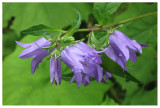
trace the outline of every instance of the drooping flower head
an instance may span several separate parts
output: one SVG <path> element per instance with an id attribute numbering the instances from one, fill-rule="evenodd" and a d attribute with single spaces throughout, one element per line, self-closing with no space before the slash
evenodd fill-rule
<path id="1" fill-rule="evenodd" d="M 85 86 L 89 84 L 92 77 L 94 77 L 97 81 L 98 82 L 102 82 L 106 83 L 104 79 L 103 78 L 103 69 L 100 65 L 102 62 L 101 57 L 96 50 L 90 47 L 86 44 L 82 42 L 81 42 L 69 47 L 67 47 L 62 51 L 61 56 L 62 61 L 66 64 L 71 68 L 74 75 L 71 81 L 77 80 L 76 81 L 79 88 L 82 82 L 84 85 Z"/>
<path id="2" fill-rule="evenodd" d="M 54 57 L 52 56 L 51 55 L 50 64 L 50 81 L 52 85 L 54 79 L 55 77 L 55 82 L 56 86 L 58 84 L 56 83 L 61 84 L 61 60 L 59 57 L 58 59 L 56 53 Z"/>
<path id="3" fill-rule="evenodd" d="M 19 57 L 24 59 L 29 58 L 33 58 L 31 65 L 31 71 L 33 75 L 36 69 L 37 68 L 38 68 L 39 63 L 41 63 L 43 58 L 44 58 L 54 51 L 55 48 L 54 48 L 49 51 L 47 49 L 39 48 L 42 47 L 48 47 L 50 46 L 52 42 L 48 40 L 47 40 L 43 37 L 32 43 L 29 43 L 27 44 L 16 41 L 17 44 L 22 47 L 26 49 L 24 50 L 20 53 Z M 50 80 L 52 85 L 54 77 L 55 79 L 55 83 L 58 84 L 56 83 L 60 84 L 61 80 L 61 74 L 60 59 L 55 57 L 51 56 L 50 63 Z"/>
<path id="4" fill-rule="evenodd" d="M 124 34 L 122 32 L 115 30 L 109 37 L 110 43 L 109 45 L 105 50 L 106 55 L 112 59 L 114 61 L 120 65 L 123 69 L 123 70 L 127 70 L 126 65 L 126 63 L 129 59 L 133 61 L 134 62 L 136 62 L 137 59 L 135 51 L 136 51 L 142 54 L 142 48 L 144 48 L 148 46 L 149 45 L 145 45 L 138 43 L 134 40 L 132 40 Z"/>

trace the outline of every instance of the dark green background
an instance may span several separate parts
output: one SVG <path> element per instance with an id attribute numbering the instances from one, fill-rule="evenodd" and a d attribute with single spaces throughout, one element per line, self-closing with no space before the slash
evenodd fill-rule
<path id="1" fill-rule="evenodd" d="M 85 3 L 3 3 L 3 105 L 116 105 L 120 104 L 129 105 L 157 105 L 157 16 L 155 15 L 133 21 L 123 25 L 124 26 L 118 29 L 131 38 L 136 40 L 137 42 L 149 45 L 149 47 L 145 48 L 142 55 L 137 54 L 138 58 L 136 64 L 129 60 L 127 64 L 128 72 L 145 84 L 136 84 L 135 82 L 127 81 L 123 78 L 114 75 L 111 80 L 107 80 L 108 85 L 94 81 L 86 87 L 82 86 L 78 89 L 76 83 L 70 83 L 62 80 L 62 84 L 57 86 L 50 84 L 49 74 L 49 60 L 45 59 L 43 61 L 39 66 L 34 75 L 31 74 L 31 59 L 20 59 L 19 54 L 24 49 L 15 44 L 15 40 L 26 43 L 36 41 L 39 37 L 30 36 L 20 37 L 20 31 L 28 28 L 35 25 L 42 24 L 52 27 L 57 28 L 68 28 L 73 22 L 75 18 L 75 13 L 73 8 L 77 9 L 81 14 L 83 20 L 80 28 L 87 28 L 87 24 L 92 22 L 93 24 L 97 23 L 92 16 L 93 10 L 93 4 Z M 121 21 L 126 19 L 147 13 L 157 11 L 157 3 L 122 3 L 120 7 L 112 16 L 110 23 Z M 67 73 L 71 72 L 71 69 L 62 63 L 62 73 Z M 80 34 L 75 34 L 75 37 L 83 37 L 87 33 L 82 33 Z"/>

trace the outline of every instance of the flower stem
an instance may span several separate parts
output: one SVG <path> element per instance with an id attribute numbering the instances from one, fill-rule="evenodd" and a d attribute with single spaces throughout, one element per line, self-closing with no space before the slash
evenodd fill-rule
<path id="1" fill-rule="evenodd" d="M 112 27 L 118 26 L 118 25 L 127 23 L 134 20 L 142 18 L 153 15 L 156 15 L 157 14 L 157 10 L 156 12 L 152 12 L 138 16 L 124 20 L 116 23 L 105 25 L 107 26 L 104 26 L 106 29 Z M 103 29 L 102 27 L 97 27 L 97 28 L 83 29 L 79 29 L 75 32 L 84 32 L 97 31 Z"/>

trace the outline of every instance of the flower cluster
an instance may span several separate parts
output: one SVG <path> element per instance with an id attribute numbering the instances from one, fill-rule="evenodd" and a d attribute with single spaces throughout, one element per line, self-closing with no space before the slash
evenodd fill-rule
<path id="1" fill-rule="evenodd" d="M 97 82 L 102 82 L 106 84 L 107 84 L 105 80 L 109 78 L 111 78 L 112 74 L 103 69 L 100 65 L 102 63 L 101 56 L 99 53 L 104 53 L 110 58 L 117 63 L 124 69 L 122 70 L 127 70 L 126 65 L 126 63 L 129 59 L 136 63 L 136 55 L 135 51 L 142 53 L 142 48 L 148 47 L 145 45 L 137 43 L 135 40 L 132 40 L 124 34 L 122 32 L 115 30 L 109 37 L 109 41 L 110 41 L 109 45 L 102 51 L 97 51 L 93 48 L 89 47 L 88 45 L 83 42 L 80 42 L 72 46 L 66 46 L 66 47 L 61 53 L 61 57 L 57 57 L 56 53 L 50 57 L 50 79 L 51 85 L 55 79 L 55 84 L 61 84 L 61 61 L 63 61 L 67 66 L 71 68 L 74 75 L 70 82 L 76 81 L 79 88 L 80 87 L 82 82 L 84 86 L 87 86 L 93 78 L 95 78 Z M 53 52 L 56 48 L 56 47 L 53 48 L 49 50 L 41 48 L 42 47 L 48 47 L 50 46 L 52 42 L 43 38 L 40 39 L 32 43 L 26 44 L 18 42 L 16 42 L 17 44 L 26 49 L 18 56 L 21 58 L 33 58 L 31 65 L 31 69 L 32 75 L 35 71 L 37 67 L 38 68 L 39 63 L 41 63 L 43 58 L 47 56 Z M 103 79 L 103 73 L 105 74 Z"/>

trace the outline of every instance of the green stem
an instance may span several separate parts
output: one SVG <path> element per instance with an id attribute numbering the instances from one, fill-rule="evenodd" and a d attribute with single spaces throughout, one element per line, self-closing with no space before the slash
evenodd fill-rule
<path id="1" fill-rule="evenodd" d="M 118 22 L 117 23 L 109 24 L 103 27 L 108 28 L 118 26 L 118 25 L 127 23 L 134 20 L 142 18 L 153 15 L 156 15 L 158 13 L 156 12 L 152 12 L 145 14 L 131 18 Z M 94 28 L 88 29 L 79 29 L 75 32 L 84 32 L 97 31 L 102 29 L 102 27 L 98 28 Z"/>
<path id="2" fill-rule="evenodd" d="M 79 29 L 75 32 L 84 32 L 97 31 L 101 29 L 102 28 L 93 28 L 91 29 Z"/>
<path id="3" fill-rule="evenodd" d="M 125 20 L 115 23 L 107 25 L 104 27 L 108 28 L 120 25 L 120 24 L 124 24 L 134 20 L 142 18 L 153 15 L 157 14 L 157 12 L 152 12 L 150 13 L 144 14 L 142 15 L 131 18 L 130 18 L 126 20 Z"/>

